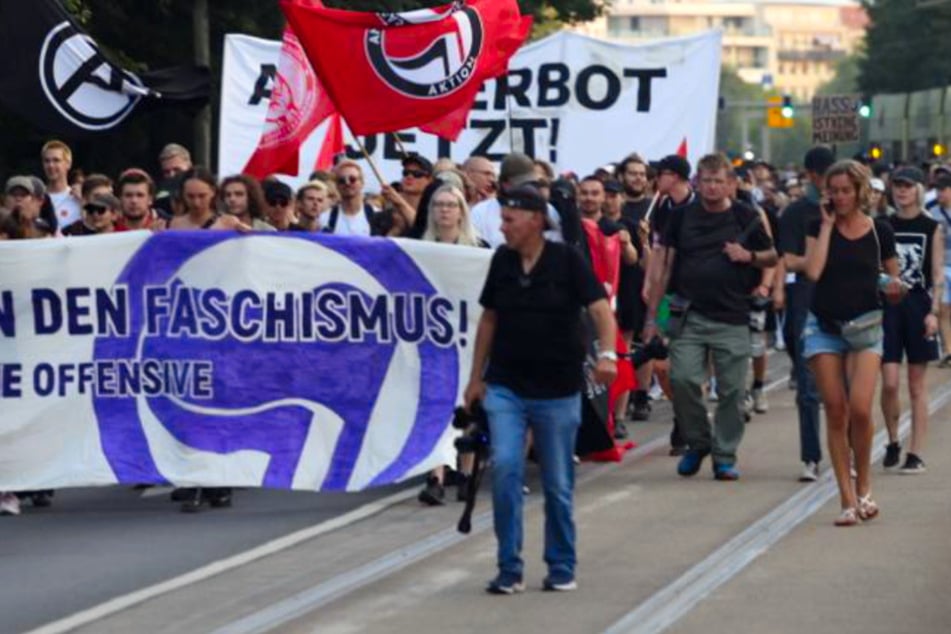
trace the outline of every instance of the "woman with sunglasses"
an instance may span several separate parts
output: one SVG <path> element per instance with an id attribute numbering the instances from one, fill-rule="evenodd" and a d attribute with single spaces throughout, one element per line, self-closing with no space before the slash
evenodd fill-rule
<path id="1" fill-rule="evenodd" d="M 871 496 L 870 467 L 873 431 L 871 410 L 882 354 L 881 302 L 878 289 L 884 290 L 890 302 L 897 300 L 901 292 L 894 234 L 889 224 L 870 218 L 870 175 L 866 167 L 847 159 L 834 164 L 825 174 L 825 197 L 821 204 L 821 217 L 808 226 L 805 275 L 816 284 L 810 309 L 803 332 L 803 354 L 813 370 L 826 414 L 828 451 L 840 493 L 841 513 L 835 521 L 835 526 L 853 526 L 861 520 L 870 520 L 879 514 L 879 508 Z M 850 458 L 854 459 L 856 478 L 854 484 L 850 472 Z M 882 279 L 883 268 L 888 278 Z"/>
<path id="2" fill-rule="evenodd" d="M 454 185 L 446 184 L 439 187 L 430 198 L 427 216 L 427 227 L 421 239 L 427 241 L 473 247 L 489 248 L 489 244 L 480 238 L 469 217 L 469 210 L 464 193 Z M 445 494 L 444 485 L 445 467 L 437 467 L 431 473 L 418 497 L 420 502 L 432 506 L 444 504 Z M 473 453 L 467 453 L 460 457 L 460 476 L 457 483 L 457 498 L 460 502 L 465 499 L 467 479 L 472 469 Z"/>

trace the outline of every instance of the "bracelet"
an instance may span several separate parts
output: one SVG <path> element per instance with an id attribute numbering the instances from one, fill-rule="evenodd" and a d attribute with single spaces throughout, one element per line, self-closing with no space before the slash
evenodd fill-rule
<path id="1" fill-rule="evenodd" d="M 755 250 L 751 250 L 750 252 L 751 256 L 750 264 L 751 266 L 755 266 L 757 257 L 757 254 Z"/>
<path id="2" fill-rule="evenodd" d="M 598 353 L 597 357 L 599 360 L 604 359 L 616 362 L 618 359 L 617 352 L 610 350 L 606 350 Z"/>

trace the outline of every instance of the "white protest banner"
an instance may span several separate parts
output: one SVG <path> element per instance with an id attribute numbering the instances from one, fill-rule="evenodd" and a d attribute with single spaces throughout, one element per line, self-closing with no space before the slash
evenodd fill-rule
<path id="1" fill-rule="evenodd" d="M 487 250 L 414 241 L 346 238 L 317 234 L 238 235 L 227 232 L 141 232 L 75 239 L 0 243 L 0 491 L 112 484 L 169 483 L 180 486 L 251 486 L 311 490 L 356 490 L 398 481 L 454 461 L 452 418 L 469 373 L 479 308 L 478 297 L 492 254 Z"/>
<path id="2" fill-rule="evenodd" d="M 470 114 L 467 127 L 454 144 L 414 129 L 399 134 L 404 149 L 432 158 L 449 157 L 458 162 L 478 153 L 497 161 L 513 149 L 553 163 L 559 171 L 572 170 L 582 175 L 634 151 L 655 160 L 684 148 L 692 164 L 714 147 L 722 35 L 717 31 L 637 45 L 622 45 L 563 30 L 522 48 L 512 59 L 505 89 L 500 80 L 485 83 Z M 222 102 L 249 103 L 263 77 L 262 64 L 276 64 L 279 43 L 275 42 L 264 57 L 237 70 L 238 64 L 226 65 L 222 80 Z M 222 175 L 241 171 L 254 150 L 243 135 L 230 133 L 232 122 L 251 121 L 250 106 L 241 111 L 222 112 L 218 170 Z M 381 167 L 387 180 L 399 180 L 401 153 L 393 134 L 363 137 L 364 145 Z M 290 181 L 299 183 L 306 179 L 316 159 L 326 123 L 302 146 L 299 175 Z M 233 36 L 228 36 L 225 53 L 250 59 L 257 53 Z M 254 115 L 263 128 L 267 107 L 254 106 Z M 350 157 L 360 161 L 362 157 L 352 142 L 347 150 Z"/>

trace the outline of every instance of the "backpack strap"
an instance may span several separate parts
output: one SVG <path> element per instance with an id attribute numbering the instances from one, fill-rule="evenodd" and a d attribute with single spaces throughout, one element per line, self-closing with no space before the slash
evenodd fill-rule
<path id="1" fill-rule="evenodd" d="M 333 206 L 330 211 L 330 214 L 327 225 L 323 228 L 323 232 L 332 234 L 335 233 L 336 226 L 339 218 L 340 210 L 339 204 Z"/>

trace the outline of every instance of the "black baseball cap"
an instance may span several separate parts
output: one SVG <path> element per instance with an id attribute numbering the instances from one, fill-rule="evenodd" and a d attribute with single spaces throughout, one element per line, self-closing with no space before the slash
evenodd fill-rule
<path id="1" fill-rule="evenodd" d="M 823 146 L 816 146 L 807 151 L 804 158 L 804 168 L 808 171 L 813 172 L 821 176 L 835 163 L 836 159 L 834 152 L 830 148 Z"/>
<path id="2" fill-rule="evenodd" d="M 421 170 L 426 172 L 427 174 L 432 175 L 433 171 L 433 164 L 426 158 L 414 152 L 408 154 L 401 160 L 401 165 L 405 167 L 410 164 L 415 164 L 419 166 Z"/>
<path id="3" fill-rule="evenodd" d="M 293 192 L 290 186 L 278 180 L 268 180 L 263 183 L 264 197 L 267 203 L 273 205 L 280 200 L 291 201 L 293 198 Z"/>
<path id="4" fill-rule="evenodd" d="M 499 202 L 501 206 L 517 209 L 539 212 L 547 214 L 547 203 L 544 197 L 540 193 L 537 188 L 531 185 L 522 185 L 510 188 L 502 191 L 499 196 Z"/>
<path id="5" fill-rule="evenodd" d="M 649 164 L 658 174 L 663 171 L 668 171 L 677 175 L 682 179 L 687 181 L 690 177 L 691 167 L 689 162 L 685 158 L 675 154 L 671 154 L 658 161 L 653 161 Z"/>
<path id="6" fill-rule="evenodd" d="M 900 181 L 915 184 L 924 184 L 925 179 L 924 173 L 918 167 L 908 165 L 900 167 L 893 172 L 890 177 L 891 182 L 898 182 Z"/>
<path id="7" fill-rule="evenodd" d="M 108 209 L 118 211 L 121 207 L 120 202 L 112 193 L 102 193 L 94 196 L 83 206 L 84 210 L 89 211 L 93 209 L 97 210 L 102 209 Z"/>
<path id="8" fill-rule="evenodd" d="M 604 182 L 604 186 L 605 192 L 618 194 L 623 192 L 623 188 L 620 182 L 614 179 L 610 179 Z"/>

